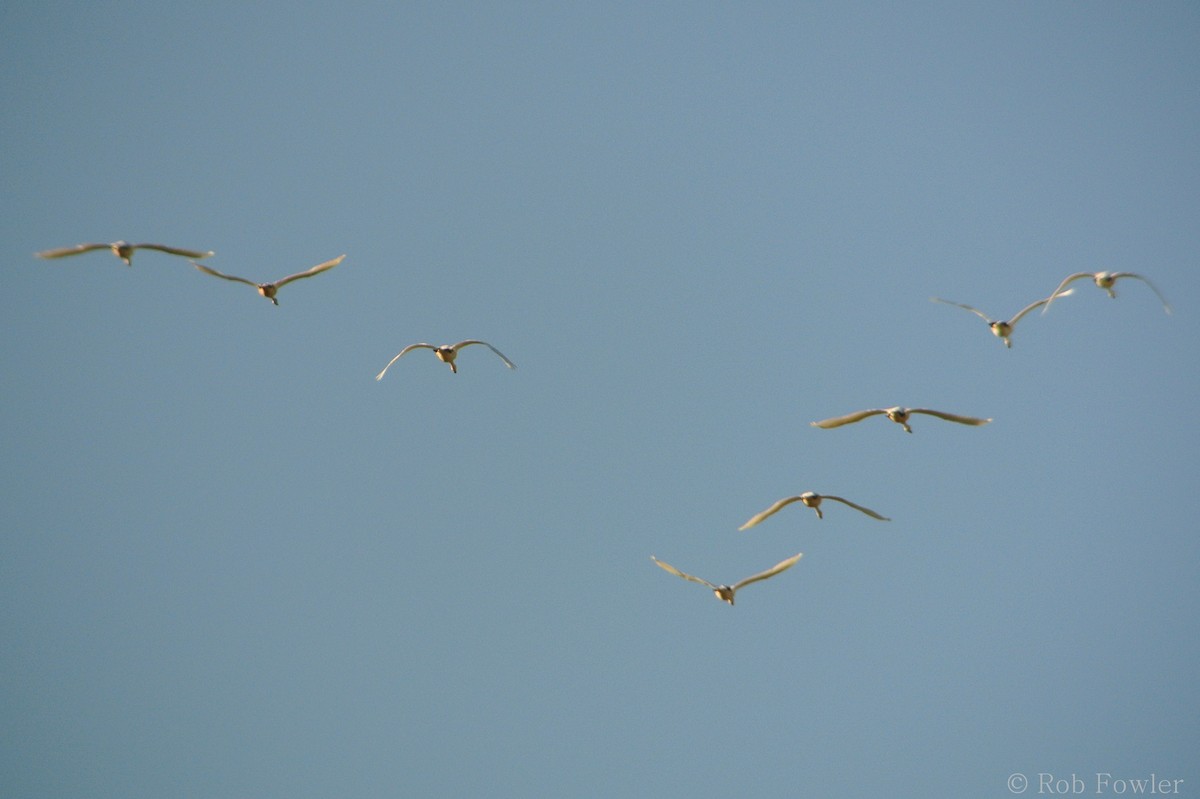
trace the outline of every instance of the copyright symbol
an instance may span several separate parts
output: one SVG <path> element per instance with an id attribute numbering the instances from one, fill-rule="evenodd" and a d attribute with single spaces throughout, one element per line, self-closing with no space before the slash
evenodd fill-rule
<path id="1" fill-rule="evenodd" d="M 1025 792 L 1028 787 L 1028 779 L 1023 773 L 1012 773 L 1007 780 L 1007 786 L 1010 792 L 1014 794 L 1020 794 Z"/>

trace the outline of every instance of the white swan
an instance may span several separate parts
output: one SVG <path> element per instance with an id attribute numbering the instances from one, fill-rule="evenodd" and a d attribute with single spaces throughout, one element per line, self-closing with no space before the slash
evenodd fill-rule
<path id="1" fill-rule="evenodd" d="M 955 306 L 976 314 L 988 324 L 994 335 L 1002 339 L 1006 347 L 1011 348 L 1010 337 L 1018 321 L 1031 311 L 1045 304 L 1049 303 L 1052 297 L 1039 300 L 1025 307 L 1008 321 L 990 319 L 986 314 L 971 306 L 934 297 L 931 301 Z M 1072 288 L 1056 296 L 1066 296 L 1074 292 Z"/>
<path id="2" fill-rule="evenodd" d="M 704 585 L 711 589 L 717 597 L 733 606 L 736 591 L 749 584 L 767 579 L 791 567 L 802 557 L 804 553 L 798 553 L 765 571 L 742 580 L 733 585 L 717 585 L 698 577 L 687 574 L 653 556 L 650 557 L 654 563 L 668 572 L 684 579 Z"/>
<path id="3" fill-rule="evenodd" d="M 48 259 L 55 259 L 103 249 L 109 249 L 129 267 L 134 251 L 138 249 L 147 249 L 190 258 L 200 259 L 213 256 L 215 253 L 211 251 L 197 251 L 177 248 L 159 244 L 147 243 L 138 243 L 134 244 L 123 241 L 108 243 L 88 243 L 34 253 L 37 257 Z"/>
<path id="4" fill-rule="evenodd" d="M 780 499 L 768 508 L 752 517 L 738 529 L 745 530 L 755 526 L 788 505 L 798 501 L 814 510 L 819 518 L 824 518 L 820 507 L 822 500 L 833 500 L 849 506 L 873 518 L 883 521 L 890 521 L 891 519 L 883 516 L 874 511 L 840 497 L 832 495 L 820 495 L 813 492 L 806 492 L 800 495 Z"/>
<path id="5" fill-rule="evenodd" d="M 436 346 L 426 343 L 419 343 L 408 345 L 393 358 L 376 377 L 377 381 L 382 379 L 390 367 L 400 358 L 412 350 L 423 348 L 433 350 L 437 358 L 450 366 L 452 372 L 457 373 L 457 368 L 455 361 L 459 350 L 464 347 L 475 344 L 481 344 L 487 347 L 503 360 L 507 367 L 511 369 L 516 369 L 516 365 L 491 344 L 480 340 L 464 340 L 452 345 L 444 345 Z"/>
<path id="6" fill-rule="evenodd" d="M 1047 312 L 1054 298 L 1067 294 L 1063 290 L 1069 283 L 1082 278 L 1090 278 L 1096 286 L 1106 291 L 1110 298 L 1117 298 L 1113 287 L 1117 280 L 1124 278 L 1134 278 L 1147 284 L 1159 298 L 1163 304 L 1164 310 L 1168 315 L 1172 313 L 1172 308 L 1164 296 L 1150 280 L 1142 275 L 1130 272 L 1113 272 L 1102 271 L 1098 272 L 1078 272 L 1066 277 L 1047 301 L 1046 305 L 1042 311 L 1043 315 Z"/>
<path id="7" fill-rule="evenodd" d="M 893 408 L 864 410 L 838 417 L 812 422 L 811 425 L 823 429 L 830 429 L 857 422 L 871 416 L 883 414 L 890 420 L 901 425 L 906 432 L 911 433 L 912 429 L 907 422 L 912 414 L 925 414 L 966 425 L 980 426 L 989 423 L 993 419 L 962 416 L 924 408 L 906 408 L 897 406 Z"/>
<path id="8" fill-rule="evenodd" d="M 307 270 L 288 276 L 277 281 L 266 283 L 259 283 L 241 277 L 225 274 L 197 262 L 191 261 L 194 266 L 201 271 L 216 277 L 231 281 L 239 282 L 255 287 L 260 295 L 270 300 L 274 305 L 278 306 L 276 295 L 279 288 L 291 282 L 321 273 L 338 265 L 346 256 L 344 254 L 336 258 L 313 267 Z"/>

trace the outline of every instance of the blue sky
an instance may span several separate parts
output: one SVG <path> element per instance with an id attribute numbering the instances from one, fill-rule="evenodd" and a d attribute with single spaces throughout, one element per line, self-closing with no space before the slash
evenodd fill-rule
<path id="1" fill-rule="evenodd" d="M 1177 778 L 1196 789 L 1200 584 L 1193 501 L 1197 474 L 1195 272 L 1200 233 L 1200 14 L 1191 3 L 817 4 L 202 4 L 189 8 L 121 2 L 97 6 L 6 5 L 0 138 L 7 213 L 0 217 L 3 400 L 0 533 L 0 795 L 28 797 L 523 795 L 1009 796 L 1009 774 L 1039 775 Z M 216 251 L 211 267 L 265 282 L 346 253 L 337 269 L 280 290 L 280 307 L 165 254 L 138 252 L 130 269 L 105 252 L 42 262 L 35 250 L 117 238 Z M 1170 317 L 1147 286 L 1126 280 L 1113 301 L 1087 282 L 1047 313 L 1024 318 L 1008 351 L 975 316 L 928 301 L 940 295 L 1006 318 L 1077 270 L 1144 272 L 1173 303 Z M 921 406 L 996 419 L 980 429 L 919 417 L 910 436 L 881 418 L 826 432 L 808 423 L 866 407 Z M 744 591 L 733 608 L 654 567 L 650 555 L 717 582 L 732 582 L 803 550 L 791 571 Z M 797 504 L 746 533 L 736 527 L 778 498 L 808 490 L 842 495 L 894 519 L 884 524 L 837 505 L 821 520 Z M 407 343 L 487 339 L 519 366 L 512 372 L 482 347 L 464 350 L 454 375 L 426 351 L 405 356 L 380 383 L 372 377 Z"/>

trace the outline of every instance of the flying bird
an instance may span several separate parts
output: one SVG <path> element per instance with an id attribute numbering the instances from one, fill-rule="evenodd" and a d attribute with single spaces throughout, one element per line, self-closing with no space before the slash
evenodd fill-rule
<path id="1" fill-rule="evenodd" d="M 711 589 L 717 597 L 732 606 L 734 602 L 735 592 L 745 586 L 771 577 L 791 567 L 802 557 L 804 553 L 798 553 L 765 571 L 742 580 L 731 586 L 727 585 L 717 585 L 698 577 L 683 572 L 651 555 L 651 558 L 656 565 L 668 572 L 689 581 L 704 585 Z"/>
<path id="2" fill-rule="evenodd" d="M 986 314 L 971 306 L 934 297 L 931 301 L 952 305 L 974 313 L 987 322 L 993 334 L 1002 339 L 1006 347 L 1011 348 L 1010 337 L 1017 322 L 1031 311 L 1050 302 L 1053 297 L 1042 299 L 1028 305 L 1019 312 L 1011 319 L 1006 321 L 990 319 Z M 1066 296 L 1073 293 L 1074 289 L 1069 289 L 1056 296 Z"/>
<path id="3" fill-rule="evenodd" d="M 831 495 L 820 495 L 813 492 L 806 492 L 801 495 L 780 499 L 768 508 L 752 517 L 738 529 L 745 530 L 755 526 L 788 505 L 798 501 L 814 510 L 819 518 L 824 518 L 820 506 L 823 500 L 833 500 L 849 506 L 873 518 L 883 521 L 892 520 L 869 509 L 837 496 Z"/>
<path id="4" fill-rule="evenodd" d="M 489 343 L 479 340 L 464 340 L 452 345 L 444 345 L 436 346 L 426 343 L 419 343 L 408 345 L 393 358 L 376 377 L 377 381 L 382 379 L 387 371 L 396 361 L 409 352 L 416 349 L 432 349 L 437 358 L 448 365 L 453 373 L 457 373 L 457 367 L 455 361 L 459 350 L 464 347 L 475 344 L 483 344 L 501 358 L 508 368 L 516 370 L 516 365 Z"/>
<path id="5" fill-rule="evenodd" d="M 874 409 L 860 411 L 843 416 L 812 422 L 811 425 L 823 429 L 830 429 L 857 422 L 874 415 L 886 415 L 888 419 L 901 425 L 906 432 L 911 433 L 911 428 L 908 423 L 911 414 L 925 414 L 966 425 L 980 426 L 989 423 L 992 419 L 987 419 L 963 416 L 930 409 L 894 407 L 885 409 Z"/>
<path id="6" fill-rule="evenodd" d="M 259 294 L 268 299 L 275 305 L 279 305 L 276 296 L 279 289 L 288 283 L 315 275 L 328 270 L 338 265 L 347 256 L 343 255 L 315 266 L 309 269 L 286 277 L 274 282 L 266 283 L 259 283 L 240 277 L 225 274 L 197 262 L 191 261 L 194 266 L 201 271 L 216 277 L 249 285 L 256 288 Z"/>
<path id="7" fill-rule="evenodd" d="M 123 241 L 108 243 L 88 243 L 62 248 L 43 251 L 34 254 L 38 257 L 48 259 L 54 259 L 76 255 L 96 250 L 109 249 L 129 267 L 134 251 L 138 249 L 144 249 L 155 250 L 170 254 L 196 259 L 201 259 L 213 256 L 215 252 L 189 250 L 171 247 L 159 244 L 147 243 L 133 244 Z"/>
<path id="8" fill-rule="evenodd" d="M 1047 301 L 1041 313 L 1045 314 L 1054 298 L 1070 293 L 1062 290 L 1074 281 L 1083 278 L 1091 279 L 1096 286 L 1106 291 L 1110 298 L 1117 298 L 1113 287 L 1117 280 L 1124 278 L 1134 278 L 1147 284 L 1159 298 L 1163 304 L 1164 310 L 1168 315 L 1172 313 L 1172 308 L 1164 296 L 1150 280 L 1142 275 L 1130 272 L 1078 272 L 1066 277 Z"/>

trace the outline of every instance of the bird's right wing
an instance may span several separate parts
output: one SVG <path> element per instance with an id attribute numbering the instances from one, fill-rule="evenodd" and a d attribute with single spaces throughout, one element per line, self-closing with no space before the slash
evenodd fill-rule
<path id="1" fill-rule="evenodd" d="M 860 411 L 843 416 L 809 423 L 813 426 L 825 429 L 830 429 L 857 422 L 870 416 L 888 413 L 883 409 L 873 409 Z"/>
<path id="2" fill-rule="evenodd" d="M 717 586 L 704 579 L 684 573 L 671 565 L 659 560 L 655 557 L 651 556 L 652 561 L 661 568 L 668 572 L 684 579 L 690 581 L 704 585 L 713 590 L 718 590 Z"/>
<path id="3" fill-rule="evenodd" d="M 793 566 L 803 556 L 802 552 L 797 554 L 779 563 L 765 571 L 742 580 L 735 584 L 732 588 L 736 591 L 749 584 L 769 578 Z"/>
<path id="4" fill-rule="evenodd" d="M 258 284 L 245 278 L 225 274 L 195 261 L 189 261 L 194 267 L 203 272 L 222 279 L 243 283 L 257 288 Z"/>
<path id="5" fill-rule="evenodd" d="M 965 304 L 950 301 L 935 297 L 931 297 L 931 301 L 958 307 L 971 312 L 975 314 L 991 325 L 992 320 L 987 317 L 984 313 L 973 307 Z"/>
<path id="6" fill-rule="evenodd" d="M 765 510 L 752 517 L 739 528 L 739 531 L 748 529 L 758 524 L 788 505 L 801 500 L 801 496 L 797 495 L 779 500 Z"/>
<path id="7" fill-rule="evenodd" d="M 400 351 L 384 368 L 375 378 L 378 381 L 382 379 L 388 370 L 396 361 L 409 352 L 415 349 L 421 348 L 436 349 L 436 347 L 427 343 L 415 343 L 407 346 Z"/>
<path id="8" fill-rule="evenodd" d="M 107 243 L 86 243 L 73 246 L 48 250 L 35 253 L 36 256 L 44 259 L 55 259 L 87 252 L 100 249 L 108 249 L 112 246 Z"/>
<path id="9" fill-rule="evenodd" d="M 1067 295 L 1063 291 L 1071 282 L 1085 277 L 1090 279 L 1095 277 L 1095 273 L 1085 272 L 1077 272 L 1066 277 L 1049 297 L 1046 301 L 1045 307 L 1043 307 L 1042 314 L 1044 314 L 1049 310 L 1050 304 L 1056 297 Z"/>

